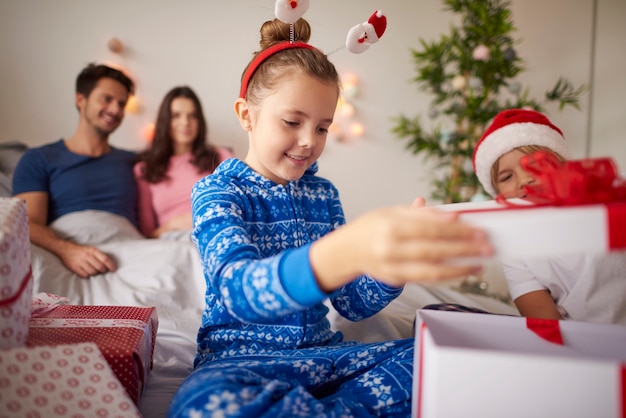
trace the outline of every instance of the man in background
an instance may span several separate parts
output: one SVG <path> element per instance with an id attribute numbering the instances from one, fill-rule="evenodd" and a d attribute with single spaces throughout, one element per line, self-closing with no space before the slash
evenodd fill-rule
<path id="1" fill-rule="evenodd" d="M 57 255 L 65 266 L 81 277 L 86 278 L 95 274 L 116 270 L 116 264 L 109 256 L 93 246 L 80 245 L 60 237 L 49 225 L 63 215 L 82 210 L 96 210 L 109 212 L 124 217 L 137 227 L 137 195 L 133 172 L 135 153 L 116 148 L 108 144 L 109 136 L 118 128 L 124 117 L 126 104 L 134 89 L 134 82 L 119 70 L 103 65 L 92 64 L 83 69 L 76 79 L 75 103 L 79 114 L 79 121 L 75 132 L 68 138 L 27 150 L 17 164 L 13 177 L 13 196 L 26 201 L 31 242 Z"/>

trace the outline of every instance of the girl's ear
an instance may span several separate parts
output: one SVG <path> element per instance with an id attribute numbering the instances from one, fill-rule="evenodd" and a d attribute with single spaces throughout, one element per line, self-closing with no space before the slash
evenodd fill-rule
<path id="1" fill-rule="evenodd" d="M 242 127 L 245 131 L 250 131 L 252 127 L 251 122 L 250 114 L 250 110 L 248 104 L 246 100 L 242 98 L 238 98 L 234 104 L 234 110 L 239 120 Z"/>

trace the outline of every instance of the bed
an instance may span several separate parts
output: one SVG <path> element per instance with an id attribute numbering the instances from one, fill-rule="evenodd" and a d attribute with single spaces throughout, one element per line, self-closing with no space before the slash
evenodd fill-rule
<path id="1" fill-rule="evenodd" d="M 195 340 L 203 309 L 205 286 L 199 255 L 187 232 L 167 235 L 159 239 L 145 239 L 124 217 L 97 211 L 84 211 L 69 214 L 56 220 L 51 226 L 60 235 L 79 243 L 97 246 L 115 259 L 119 265 L 117 271 L 82 279 L 65 268 L 55 255 L 36 245 L 31 245 L 31 253 L 34 283 L 34 293 L 45 292 L 67 297 L 72 304 L 103 305 L 153 306 L 157 309 L 159 323 L 155 347 L 153 367 L 139 405 L 145 418 L 160 418 L 166 416 L 169 403 L 175 391 L 191 370 L 196 347 Z M 519 314 L 507 298 L 505 285 L 498 264 L 487 266 L 486 280 L 469 280 L 462 278 L 436 286 L 407 285 L 401 296 L 374 317 L 355 323 L 343 319 L 330 307 L 329 318 L 334 329 L 343 331 L 345 338 L 367 342 L 412 337 L 416 309 L 429 304 L 447 302 L 476 307 L 493 313 Z M 10 170 L 14 165 L 3 152 L 9 150 L 16 159 L 25 148 L 19 144 L 5 144 L 0 145 L 0 171 L 10 179 Z"/>
<path id="2" fill-rule="evenodd" d="M 115 258 L 118 264 L 117 271 L 82 279 L 65 268 L 56 256 L 40 247 L 32 245 L 31 252 L 35 293 L 45 292 L 68 297 L 71 304 L 105 305 L 156 306 L 159 321 L 154 356 L 154 366 L 140 402 L 140 409 L 145 418 L 166 416 L 168 405 L 179 384 L 189 374 L 195 352 L 195 339 L 203 309 L 205 285 L 199 256 L 187 233 L 171 234 L 159 239 L 144 239 L 125 218 L 99 211 L 85 211 L 69 214 L 56 220 L 51 226 L 59 234 L 78 243 L 95 245 Z M 458 281 L 436 286 L 409 285 L 400 297 L 374 317 L 355 323 L 343 319 L 331 308 L 329 318 L 334 329 L 342 331 L 346 338 L 364 341 L 378 341 L 412 336 L 413 319 L 417 308 L 433 303 L 452 302 L 480 308 L 492 312 L 516 314 L 516 310 L 504 298 L 485 294 L 477 294 L 462 288 Z"/>

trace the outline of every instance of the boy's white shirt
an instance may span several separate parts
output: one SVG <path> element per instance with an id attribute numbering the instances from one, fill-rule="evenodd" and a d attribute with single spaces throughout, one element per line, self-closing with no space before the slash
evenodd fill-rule
<path id="1" fill-rule="evenodd" d="M 503 271 L 513 300 L 522 295 L 535 290 L 547 289 L 550 293 L 563 317 L 574 320 L 590 322 L 626 324 L 626 263 L 626 251 L 619 252 L 590 254 L 580 254 L 539 258 L 511 260 L 503 260 Z"/>

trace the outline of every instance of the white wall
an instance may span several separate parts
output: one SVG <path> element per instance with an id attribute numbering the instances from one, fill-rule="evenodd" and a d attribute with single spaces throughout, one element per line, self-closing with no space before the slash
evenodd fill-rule
<path id="1" fill-rule="evenodd" d="M 625 139 L 626 125 L 626 45 L 626 27 L 624 18 L 626 17 L 626 0 L 598 0 L 598 25 L 596 33 L 596 39 L 594 75 L 594 88 L 591 95 L 592 105 L 592 124 L 588 127 L 591 133 L 590 150 L 591 155 L 598 156 L 612 156 L 618 162 L 622 172 L 626 172 L 626 143 Z"/>
<path id="2" fill-rule="evenodd" d="M 124 66 L 135 76 L 142 112 L 129 115 L 110 140 L 115 146 L 137 150 L 144 146 L 140 131 L 154 119 L 160 99 L 173 85 L 188 84 L 202 97 L 213 143 L 233 147 L 239 156 L 244 156 L 248 145 L 231 109 L 238 92 L 241 72 L 258 45 L 258 31 L 262 22 L 273 17 L 273 0 L 212 1 L 208 0 L 112 0 L 105 2 L 82 0 L 1 0 L 0 13 L 0 141 L 20 140 L 34 146 L 72 134 L 78 118 L 73 104 L 75 76 L 90 61 L 110 62 Z M 444 11 L 441 0 L 313 0 L 305 16 L 313 28 L 312 44 L 328 52 L 342 45 L 349 27 L 366 20 L 373 11 L 380 7 L 388 18 L 388 28 L 382 39 L 363 54 L 353 55 L 344 49 L 330 56 L 340 72 L 355 72 L 360 78 L 360 96 L 354 100 L 358 119 L 365 124 L 366 136 L 351 143 L 330 142 L 320 161 L 320 174 L 332 179 L 340 190 L 348 219 L 374 207 L 409 202 L 417 195 L 429 196 L 431 167 L 405 150 L 404 143 L 391 134 L 394 116 L 422 114 L 426 121 L 430 99 L 410 81 L 415 75 L 410 50 L 419 48 L 418 39 L 435 40 L 448 31 L 455 15 Z M 531 88 L 533 97 L 540 97 L 562 74 L 577 85 L 592 82 L 593 0 L 513 0 L 511 9 L 521 42 L 517 51 L 529 67 L 519 80 Z M 626 94 L 625 2 L 621 0 L 598 0 L 599 20 L 596 53 L 594 91 L 583 99 L 581 111 L 549 109 L 550 116 L 564 131 L 576 157 L 583 157 L 588 147 L 593 156 L 612 154 L 626 170 L 626 153 L 622 133 L 626 131 L 624 98 Z M 114 36 L 122 40 L 127 50 L 121 57 L 107 50 L 107 41 Z"/>

